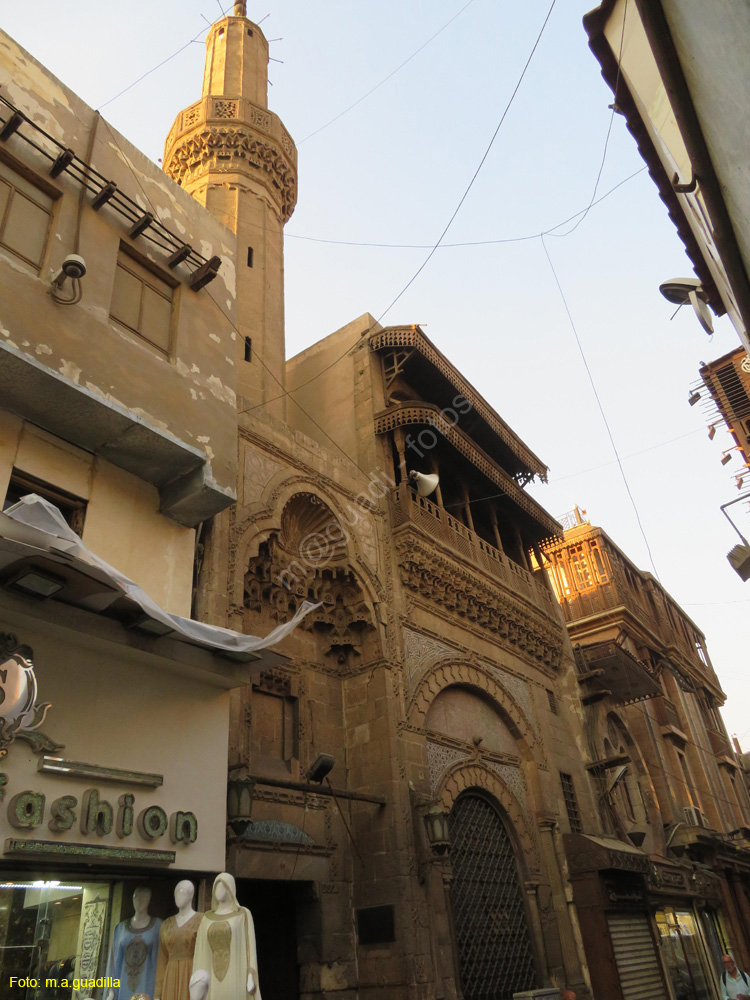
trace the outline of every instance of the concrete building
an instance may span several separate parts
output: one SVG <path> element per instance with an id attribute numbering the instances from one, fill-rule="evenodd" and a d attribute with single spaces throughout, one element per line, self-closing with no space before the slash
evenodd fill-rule
<path id="1" fill-rule="evenodd" d="M 229 634 L 190 620 L 200 524 L 234 502 L 236 485 L 234 236 L 8 37 L 1 36 L 0 53 L 4 83 L 0 103 L 0 484 L 4 512 L 0 516 L 0 996 L 102 997 L 116 928 L 133 913 L 135 886 L 147 886 L 149 944 L 158 946 L 158 919 L 172 913 L 175 882 L 191 878 L 206 908 L 206 880 L 224 868 L 229 689 L 248 683 L 251 660 L 256 673 L 284 659 L 276 654 L 252 652 L 250 637 Z M 99 986 L 72 985 L 74 975 Z"/>
<path id="2" fill-rule="evenodd" d="M 700 631 L 652 575 L 640 571 L 603 530 L 583 520 L 578 509 L 563 538 L 542 545 L 544 564 L 565 618 L 574 649 L 586 738 L 587 768 L 593 782 L 603 830 L 620 845 L 593 851 L 580 836 L 565 836 L 567 861 L 595 997 L 670 996 L 693 998 L 713 995 L 720 986 L 720 954 L 730 951 L 745 968 L 750 962 L 748 919 L 750 915 L 750 804 L 738 757 L 728 739 L 719 710 L 725 700 Z"/>
<path id="3" fill-rule="evenodd" d="M 655 0 L 646 4 L 635 0 L 606 0 L 583 19 L 591 48 L 602 67 L 602 75 L 614 93 L 616 110 L 623 114 L 686 249 L 698 279 L 677 279 L 661 289 L 673 302 L 692 302 L 705 329 L 710 330 L 709 305 L 717 315 L 728 314 L 746 350 L 750 351 L 750 154 L 747 132 L 742 126 L 750 97 L 750 71 L 746 60 L 750 36 L 750 10 L 742 3 L 705 4 L 698 0 Z"/>

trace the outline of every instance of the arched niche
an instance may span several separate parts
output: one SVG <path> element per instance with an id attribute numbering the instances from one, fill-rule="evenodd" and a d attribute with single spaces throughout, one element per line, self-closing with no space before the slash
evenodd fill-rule
<path id="1" fill-rule="evenodd" d="M 265 531 L 254 554 L 249 557 L 243 580 L 242 603 L 248 617 L 258 613 L 266 613 L 275 621 L 285 621 L 295 612 L 302 601 L 311 601 L 321 605 L 306 617 L 300 628 L 314 633 L 321 643 L 323 656 L 341 670 L 356 665 L 358 660 L 376 655 L 377 631 L 372 604 L 352 566 L 350 535 L 327 503 L 313 491 L 297 491 L 286 500 L 277 527 Z"/>
<path id="2" fill-rule="evenodd" d="M 425 716 L 424 727 L 427 731 L 444 735 L 487 750 L 518 756 L 520 752 L 516 737 L 506 723 L 498 706 L 489 696 L 475 688 L 455 684 L 439 692 L 430 705 Z"/>

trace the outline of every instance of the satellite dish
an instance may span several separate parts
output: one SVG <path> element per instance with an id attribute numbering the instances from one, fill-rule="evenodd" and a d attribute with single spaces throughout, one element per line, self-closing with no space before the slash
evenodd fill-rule
<path id="1" fill-rule="evenodd" d="M 425 497 L 431 495 L 435 490 L 439 483 L 439 477 L 435 474 L 426 475 L 413 470 L 408 473 L 408 481 L 417 491 L 420 496 Z"/>

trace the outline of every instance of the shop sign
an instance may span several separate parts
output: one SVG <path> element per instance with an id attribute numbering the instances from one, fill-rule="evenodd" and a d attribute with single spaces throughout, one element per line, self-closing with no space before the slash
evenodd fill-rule
<path id="1" fill-rule="evenodd" d="M 189 844 L 197 841 L 198 827 L 197 819 L 193 811 L 177 810 L 169 814 L 159 805 L 136 803 L 136 796 L 129 792 L 120 795 L 115 804 L 103 798 L 96 786 L 85 790 L 80 799 L 73 795 L 60 795 L 47 806 L 45 794 L 29 789 L 14 794 L 7 803 L 7 820 L 17 830 L 35 830 L 46 822 L 49 830 L 58 834 L 70 831 L 77 825 L 83 835 L 109 836 L 114 830 L 118 838 L 129 838 L 135 830 L 145 841 L 154 841 L 168 833 L 173 844 Z M 0 759 L 7 756 L 9 748 L 15 740 L 25 740 L 35 753 L 60 750 L 64 745 L 56 743 L 39 730 L 51 705 L 47 703 L 37 704 L 38 691 L 31 646 L 19 643 L 14 635 L 0 632 Z M 104 775 L 112 780 L 125 781 L 125 775 L 135 780 L 155 777 L 78 763 L 79 771 Z M 8 776 L 0 773 L 0 802 L 5 798 Z"/>

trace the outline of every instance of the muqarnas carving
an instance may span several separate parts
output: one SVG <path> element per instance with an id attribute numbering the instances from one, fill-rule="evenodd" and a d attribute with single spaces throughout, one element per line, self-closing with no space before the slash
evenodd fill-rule
<path id="1" fill-rule="evenodd" d="M 356 666 L 362 656 L 366 661 L 375 655 L 375 631 L 373 610 L 351 568 L 346 533 L 328 506 L 312 493 L 297 493 L 289 500 L 282 513 L 280 528 L 259 545 L 258 554 L 250 560 L 244 580 L 244 607 L 251 612 L 268 612 L 273 620 L 286 621 L 303 599 L 321 603 L 321 607 L 309 614 L 301 628 L 320 635 L 326 658 L 330 658 L 339 669 Z"/>

